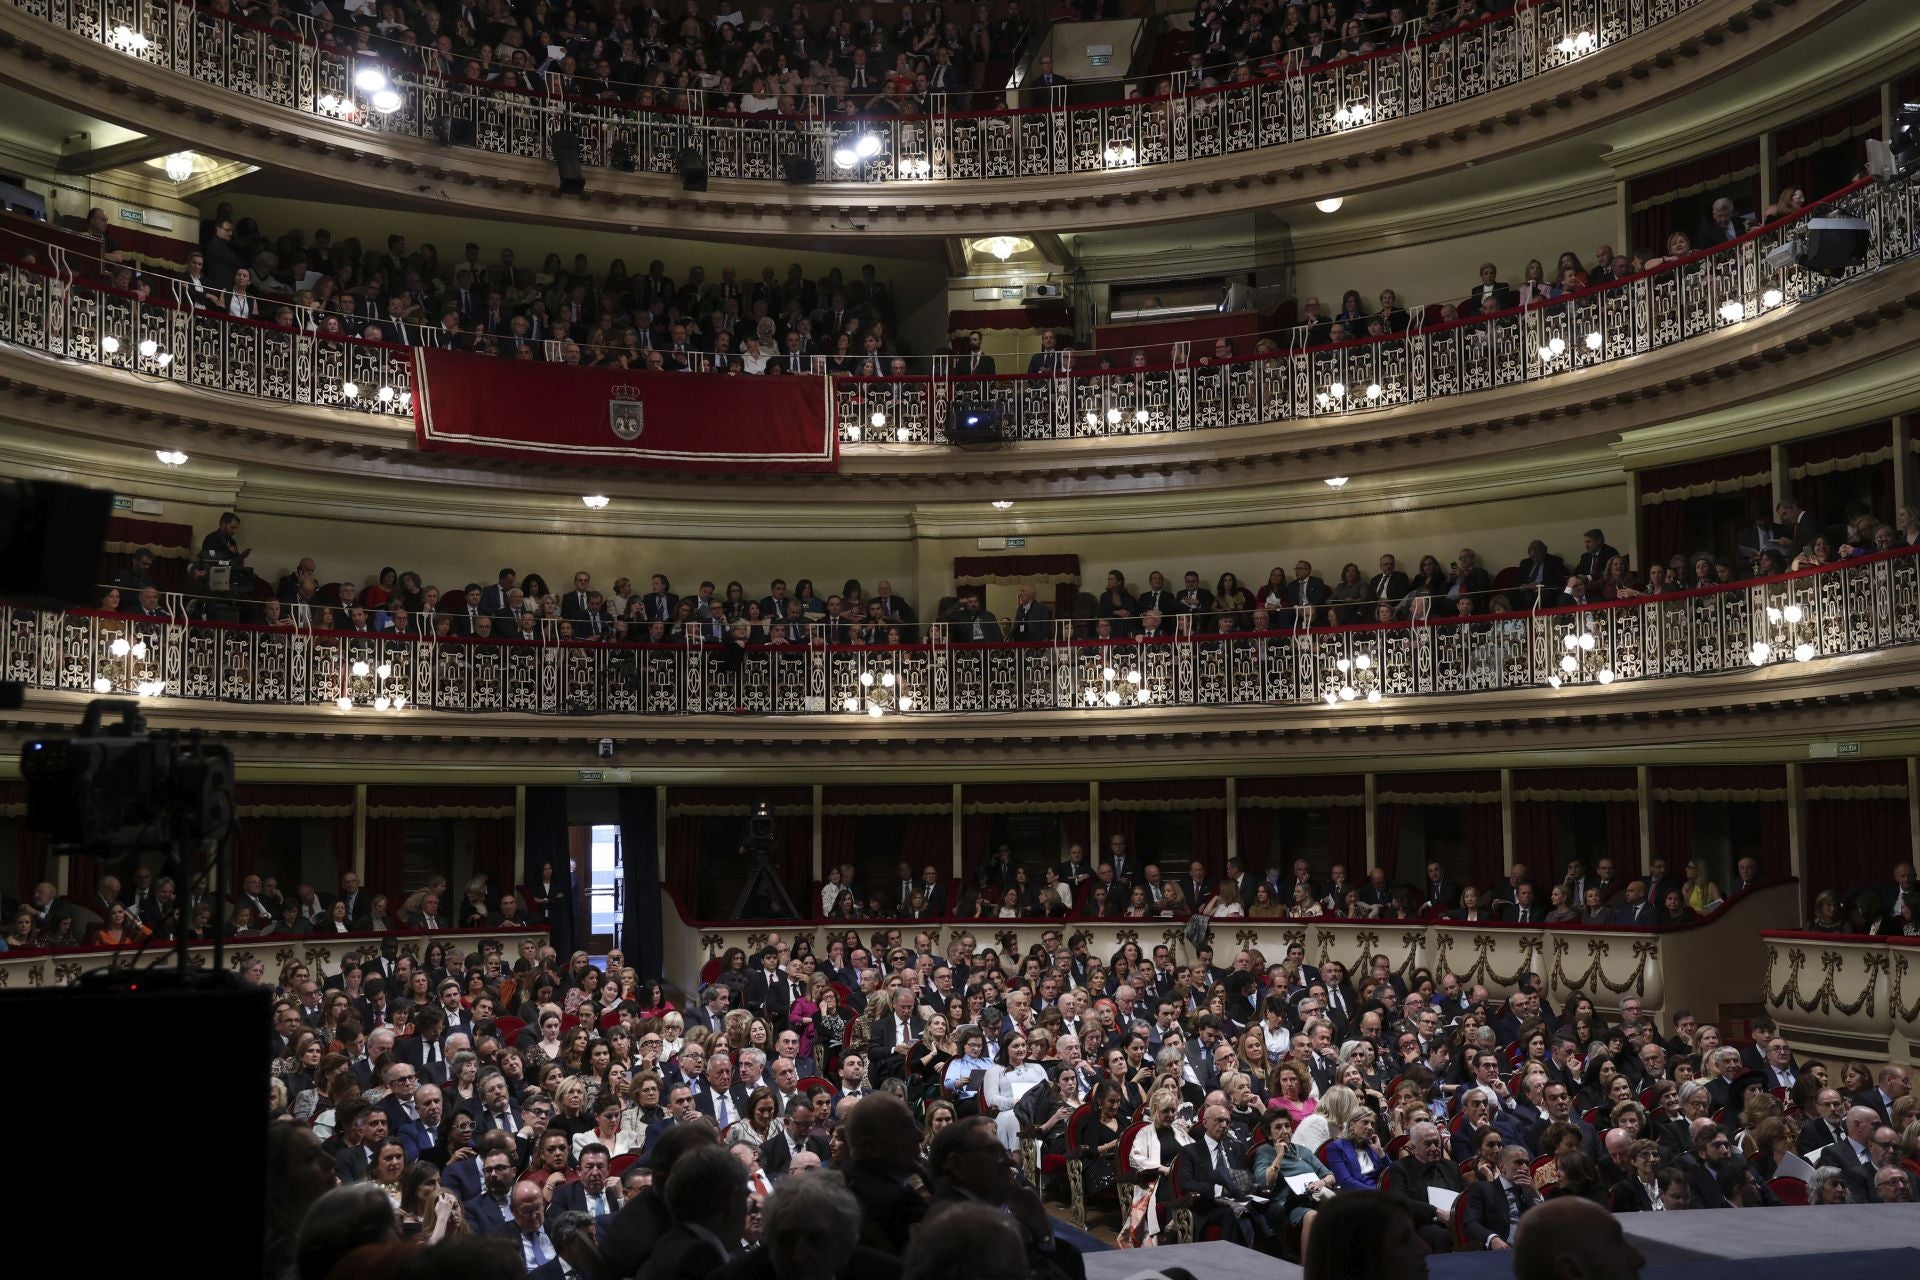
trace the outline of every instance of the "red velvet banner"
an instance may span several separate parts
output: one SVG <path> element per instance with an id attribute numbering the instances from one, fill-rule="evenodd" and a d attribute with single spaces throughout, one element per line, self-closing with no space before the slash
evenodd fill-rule
<path id="1" fill-rule="evenodd" d="M 831 421 L 828 381 L 814 376 L 737 376 L 637 371 L 508 360 L 425 348 L 416 350 L 415 434 L 420 450 L 508 458 L 531 463 L 705 472 L 830 472 L 838 470 L 837 436 Z"/>

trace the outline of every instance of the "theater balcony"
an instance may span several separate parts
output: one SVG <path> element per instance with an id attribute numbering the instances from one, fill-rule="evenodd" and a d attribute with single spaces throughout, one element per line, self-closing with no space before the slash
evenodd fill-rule
<path id="1" fill-rule="evenodd" d="M 499 215 L 559 224 L 679 227 L 692 218 L 715 232 L 814 237 L 833 229 L 920 235 L 1126 225 L 1375 191 L 1538 149 L 1697 94 L 1719 99 L 1786 79 L 1821 52 L 1877 47 L 1892 31 L 1853 0 L 1525 0 L 1467 26 L 1417 34 L 1412 44 L 1336 61 L 1292 66 L 1270 78 L 1208 86 L 1179 73 L 1050 89 L 1011 87 L 993 109 L 868 117 L 832 115 L 811 98 L 792 112 L 742 116 L 708 110 L 698 99 L 672 111 L 580 100 L 533 76 L 511 88 L 468 80 L 451 67 L 432 75 L 389 73 L 339 52 L 338 34 L 295 16 L 270 29 L 206 11 L 15 0 L 0 15 L 0 79 L 56 102 L 76 98 L 79 85 L 105 86 L 92 109 L 121 125 L 262 168 L 295 170 L 343 197 L 422 207 L 483 204 Z M 582 199 L 556 190 L 555 135 L 589 193 Z"/>
<path id="2" fill-rule="evenodd" d="M 1766 1009 L 1778 1026 L 1798 1044 L 1833 1058 L 1920 1065 L 1920 940 L 1898 934 L 1871 936 L 1782 930 L 1763 933 Z"/>
<path id="3" fill-rule="evenodd" d="M 138 296 L 105 282 L 86 260 L 98 244 L 38 223 L 6 219 L 0 235 L 0 409 L 26 427 L 145 450 L 161 445 L 235 464 L 329 473 L 342 455 L 400 465 L 425 478 L 486 485 L 506 461 L 573 469 L 614 497 L 685 492 L 672 470 L 737 471 L 728 493 L 830 501 L 937 480 L 947 495 L 999 499 L 1073 496 L 1098 479 L 1108 492 L 1166 493 L 1299 479 L 1380 477 L 1485 461 L 1490 442 L 1505 454 L 1543 447 L 1602 449 L 1628 434 L 1744 407 L 1756 419 L 1770 400 L 1818 400 L 1837 376 L 1891 388 L 1913 377 L 1920 289 L 1920 186 L 1861 180 L 1718 247 L 1666 260 L 1640 274 L 1460 320 L 1428 306 L 1402 331 L 1332 342 L 1311 326 L 1279 329 L 1272 351 L 1214 359 L 1185 341 L 1073 363 L 1054 372 L 969 376 L 950 354 L 916 358 L 909 372 L 879 377 L 826 373 L 825 357 L 805 358 L 813 377 L 691 381 L 676 375 L 501 360 L 436 348 L 421 329 L 412 346 L 325 334 L 309 315 L 278 322 L 189 307 L 167 286 Z M 608 431 L 608 404 L 653 401 L 651 435 L 636 445 Z M 1865 231 L 1845 241 L 1826 240 L 1821 263 L 1795 264 L 1815 221 L 1856 218 Z M 707 430 L 674 426 L 715 421 L 758 423 L 750 441 Z M 721 396 L 731 408 L 718 416 L 690 410 L 688 397 Z"/>

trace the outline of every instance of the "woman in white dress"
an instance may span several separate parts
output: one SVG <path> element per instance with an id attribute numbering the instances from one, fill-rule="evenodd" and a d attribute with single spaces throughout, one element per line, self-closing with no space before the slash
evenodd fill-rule
<path id="1" fill-rule="evenodd" d="M 828 872 L 828 878 L 821 891 L 822 914 L 827 917 L 833 917 L 836 904 L 840 896 L 851 891 L 843 883 L 840 868 L 836 867 Z"/>
<path id="2" fill-rule="evenodd" d="M 1048 1078 L 1044 1067 L 1029 1059 L 1029 1044 L 1026 1036 L 1016 1031 L 1007 1037 L 1001 1048 L 1001 1061 L 987 1071 L 982 1088 L 984 1103 L 992 1110 L 1001 1144 L 1011 1153 L 1019 1150 L 1019 1120 L 1014 1106 L 1029 1087 L 1045 1083 Z"/>
<path id="3" fill-rule="evenodd" d="M 1129 1185 L 1131 1197 L 1128 1215 L 1118 1235 L 1122 1246 L 1151 1244 L 1162 1228 L 1159 1211 L 1162 1188 L 1170 1188 L 1169 1175 L 1180 1149 L 1191 1140 L 1185 1125 L 1177 1119 L 1181 1096 L 1173 1090 L 1164 1088 L 1154 1092 L 1147 1102 L 1147 1123 L 1141 1127 L 1127 1156 L 1127 1167 L 1135 1177 Z"/>

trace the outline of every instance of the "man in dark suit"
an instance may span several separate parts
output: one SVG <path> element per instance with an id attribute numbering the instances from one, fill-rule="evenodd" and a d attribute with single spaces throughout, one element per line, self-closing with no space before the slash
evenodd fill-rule
<path id="1" fill-rule="evenodd" d="M 960 642 L 999 642 L 1002 638 L 997 618 L 983 608 L 978 592 L 969 591 L 960 600 L 948 618 L 951 639 Z"/>
<path id="2" fill-rule="evenodd" d="M 802 990 L 779 965 L 778 954 L 770 947 L 762 950 L 759 956 L 761 967 L 749 973 L 743 995 L 746 1006 L 763 1014 L 771 1021 L 783 1023 Z"/>
<path id="3" fill-rule="evenodd" d="M 1041 330 L 1041 349 L 1030 358 L 1027 373 L 1032 374 L 1062 372 L 1067 366 L 1066 354 L 1059 348 L 1057 336 L 1052 329 Z"/>
<path id="4" fill-rule="evenodd" d="M 1051 607 L 1036 600 L 1036 594 L 1032 585 L 1024 584 L 1018 589 L 1015 609 L 1011 621 L 1011 633 L 1008 638 L 1017 641 L 1043 641 L 1052 639 L 1054 613 Z"/>
<path id="5" fill-rule="evenodd" d="M 1514 901 L 1507 909 L 1503 917 L 1507 923 L 1538 924 L 1543 921 L 1543 910 L 1535 900 L 1534 889 L 1530 882 L 1517 886 L 1514 890 Z"/>
<path id="6" fill-rule="evenodd" d="M 1245 1197 L 1251 1186 L 1251 1170 L 1245 1151 L 1229 1132 L 1230 1113 L 1224 1105 L 1215 1102 L 1204 1109 L 1201 1135 L 1180 1149 L 1173 1176 L 1180 1195 L 1193 1197 L 1194 1239 L 1202 1239 L 1209 1224 L 1218 1225 L 1222 1238 L 1248 1246 L 1254 1244 L 1254 1223 L 1263 1221 L 1257 1214 L 1236 1215 L 1232 1203 Z"/>
<path id="7" fill-rule="evenodd" d="M 1052 57 L 1044 54 L 1038 61 L 1034 77 L 1029 81 L 1031 89 L 1043 91 L 1065 86 L 1071 83 L 1067 78 L 1056 73 Z M 1041 103 L 1045 100 L 1044 95 L 1040 95 L 1034 100 Z"/>
<path id="8" fill-rule="evenodd" d="M 574 575 L 573 589 L 562 594 L 560 601 L 561 616 L 567 620 L 578 622 L 587 620 L 593 608 L 589 572 L 579 571 Z"/>
<path id="9" fill-rule="evenodd" d="M 749 1094 L 745 1087 L 734 1082 L 732 1058 L 726 1052 L 713 1052 L 707 1059 L 705 1065 L 705 1087 L 697 1092 L 694 1103 L 699 1112 L 712 1120 L 723 1135 L 731 1125 L 748 1116 Z"/>
<path id="10" fill-rule="evenodd" d="M 1564 562 L 1560 557 L 1550 554 L 1544 542 L 1536 539 L 1529 544 L 1526 557 L 1517 568 L 1517 583 L 1523 588 L 1532 588 L 1521 593 L 1530 606 L 1537 598 L 1557 597 L 1566 584 L 1567 570 Z"/>
<path id="11" fill-rule="evenodd" d="M 960 375 L 973 375 L 990 376 L 996 372 L 996 363 L 993 357 L 982 352 L 982 334 L 977 330 L 969 332 L 963 352 L 953 359 L 953 372 Z"/>
<path id="12" fill-rule="evenodd" d="M 1418 1233 L 1432 1252 L 1446 1252 L 1452 1248 L 1451 1212 L 1436 1208 L 1428 1193 L 1436 1189 L 1463 1195 L 1467 1187 L 1456 1162 L 1450 1157 L 1446 1136 L 1436 1124 L 1422 1121 L 1415 1124 L 1410 1131 L 1407 1155 L 1391 1166 L 1391 1177 L 1384 1179 L 1390 1194 L 1402 1199 L 1415 1224 Z M 1464 1208 L 1457 1200 L 1451 1211 L 1457 1212 Z"/>
<path id="13" fill-rule="evenodd" d="M 803 1099 L 796 1099 L 785 1113 L 781 1130 L 762 1143 L 759 1149 L 761 1168 L 770 1180 L 777 1182 L 786 1176 L 794 1155 L 800 1152 L 813 1152 L 824 1165 L 828 1157 L 827 1144 L 811 1134 L 814 1115 L 811 1103 Z"/>
<path id="14" fill-rule="evenodd" d="M 1244 910 L 1250 910 L 1257 890 L 1262 881 L 1260 877 L 1247 869 L 1243 860 L 1239 856 L 1228 858 L 1226 870 L 1227 879 L 1234 884 Z"/>
<path id="15" fill-rule="evenodd" d="M 1330 592 L 1324 581 L 1314 574 L 1311 563 L 1303 559 L 1294 566 L 1294 578 L 1286 583 L 1282 593 L 1285 604 L 1296 611 L 1296 620 L 1305 625 L 1313 620 L 1311 613 L 1299 615 L 1297 611 L 1316 609 L 1327 602 Z"/>
<path id="16" fill-rule="evenodd" d="M 446 1084 L 447 1066 L 441 1040 L 444 1030 L 444 1016 L 437 1006 L 427 1006 L 414 1015 L 414 1035 L 398 1042 L 393 1051 L 395 1061 L 414 1066 L 419 1077 L 437 1084 Z"/>
<path id="17" fill-rule="evenodd" d="M 1425 885 L 1426 903 L 1444 909 L 1449 910 L 1458 905 L 1460 897 L 1460 887 L 1446 878 L 1441 864 L 1436 861 L 1427 865 L 1427 880 Z"/>
<path id="18" fill-rule="evenodd" d="M 475 1136 L 497 1129 L 516 1136 L 524 1124 L 524 1119 L 512 1103 L 508 1084 L 503 1074 L 491 1068 L 478 1079 L 478 1105 L 467 1104 L 475 1113 Z"/>
<path id="19" fill-rule="evenodd" d="M 903 598 L 894 594 L 890 580 L 881 578 L 876 584 L 873 601 L 879 604 L 882 617 L 890 623 L 910 625 L 916 622 L 916 615 L 908 602 Z"/>
<path id="20" fill-rule="evenodd" d="M 1742 233 L 1740 220 L 1736 216 L 1733 200 L 1722 196 L 1713 202 L 1709 214 L 1699 225 L 1691 244 L 1695 251 L 1709 250 L 1738 239 Z"/>
<path id="21" fill-rule="evenodd" d="M 903 1254 L 914 1229 L 925 1217 L 927 1206 L 923 1196 L 907 1183 L 910 1176 L 923 1173 L 919 1156 L 920 1130 L 904 1101 L 884 1092 L 864 1098 L 847 1114 L 842 1126 L 850 1157 L 842 1169 L 848 1187 L 861 1207 L 861 1241 L 896 1256 Z"/>
<path id="22" fill-rule="evenodd" d="M 556 1189 L 549 1204 L 550 1212 L 576 1211 L 588 1213 L 597 1221 L 611 1216 L 621 1208 L 621 1188 L 609 1178 L 610 1159 L 607 1147 L 595 1141 L 583 1147 L 578 1159 L 578 1178 Z"/>
<path id="23" fill-rule="evenodd" d="M 664 575 L 656 574 L 651 577 L 650 590 L 643 598 L 644 615 L 651 621 L 673 621 L 680 597 L 671 592 L 669 581 Z"/>
<path id="24" fill-rule="evenodd" d="M 1176 877 L 1185 896 L 1188 908 L 1194 911 L 1200 910 L 1213 896 L 1216 888 L 1215 883 L 1206 873 L 1204 862 L 1197 860 L 1190 861 L 1188 875 Z"/>
<path id="25" fill-rule="evenodd" d="M 364 1179 L 389 1131 L 387 1112 L 372 1104 L 363 1104 L 359 1111 L 342 1117 L 342 1132 L 352 1135 L 350 1142 L 343 1144 L 334 1157 L 335 1171 L 342 1182 L 360 1181 Z"/>
<path id="26" fill-rule="evenodd" d="M 484 1154 L 481 1165 L 483 1184 L 481 1194 L 463 1206 L 465 1220 L 473 1231 L 484 1235 L 501 1234 L 511 1230 L 513 1223 L 511 1196 L 515 1181 L 516 1171 L 512 1157 L 503 1150 L 493 1148 Z"/>
<path id="27" fill-rule="evenodd" d="M 1148 589 L 1141 592 L 1136 599 L 1136 610 L 1141 615 L 1150 610 L 1156 610 L 1164 617 L 1173 617 L 1184 611 L 1180 596 L 1169 587 L 1163 574 L 1156 569 L 1148 575 Z"/>
<path id="28" fill-rule="evenodd" d="M 1883 1124 L 1890 1123 L 1890 1115 L 1893 1104 L 1911 1092 L 1911 1076 L 1908 1069 L 1897 1064 L 1889 1064 L 1881 1069 L 1877 1086 L 1861 1092 L 1851 1100 L 1854 1105 L 1872 1109 Z"/>
<path id="29" fill-rule="evenodd" d="M 1541 1202 L 1533 1184 L 1528 1153 L 1522 1148 L 1510 1146 L 1502 1151 L 1499 1177 L 1496 1181 L 1476 1182 L 1467 1188 L 1463 1231 L 1469 1246 L 1493 1250 L 1505 1250 L 1511 1247 L 1512 1234 L 1519 1218 Z"/>
<path id="30" fill-rule="evenodd" d="M 516 571 L 511 568 L 504 568 L 499 571 L 496 583 L 482 590 L 481 606 L 484 611 L 497 617 L 509 611 L 509 595 L 516 588 L 518 579 Z"/>
<path id="31" fill-rule="evenodd" d="M 1586 577 L 1591 581 L 1598 581 L 1604 578 L 1608 564 L 1613 557 L 1619 554 L 1606 540 L 1602 530 L 1595 528 L 1587 530 L 1583 537 L 1583 552 L 1573 572 Z"/>
<path id="32" fill-rule="evenodd" d="M 1015 1178 L 1015 1162 L 1006 1156 L 989 1118 L 978 1116 L 958 1120 L 939 1135 L 929 1149 L 927 1165 L 935 1186 L 930 1210 L 936 1218 L 946 1205 L 982 1205 L 1004 1215 L 1020 1233 L 1027 1256 L 1026 1275 L 1054 1280 L 1081 1280 L 1086 1272 L 1078 1250 L 1063 1240 L 1057 1240 L 1038 1193 Z"/>
<path id="33" fill-rule="evenodd" d="M 1362 905 L 1386 907 L 1392 904 L 1392 888 L 1384 868 L 1377 867 L 1370 869 L 1368 882 L 1359 889 L 1359 900 Z"/>
<path id="34" fill-rule="evenodd" d="M 647 1159 L 653 1170 L 652 1185 L 627 1198 L 616 1213 L 598 1229 L 601 1252 L 612 1276 L 633 1276 L 673 1224 L 664 1195 L 664 1187 L 673 1168 L 688 1154 L 701 1149 L 719 1149 L 711 1126 L 699 1122 L 668 1126 L 648 1150 Z M 740 1177 L 736 1163 L 735 1179 Z"/>
<path id="35" fill-rule="evenodd" d="M 1844 1141 L 1846 1137 L 1845 1129 L 1846 1101 L 1837 1089 L 1824 1088 L 1816 1095 L 1815 1114 L 1806 1118 L 1796 1143 L 1797 1152 L 1805 1157 L 1814 1151 Z"/>
<path id="36" fill-rule="evenodd" d="M 1872 1202 L 1875 1198 L 1873 1191 L 1874 1166 L 1870 1142 L 1875 1131 L 1882 1123 L 1870 1106 L 1856 1105 L 1846 1112 L 1843 1138 L 1829 1146 L 1819 1161 L 1820 1167 L 1838 1168 L 1859 1202 Z"/>
<path id="37" fill-rule="evenodd" d="M 1408 594 L 1411 588 L 1410 580 L 1407 574 L 1397 568 L 1396 559 L 1392 554 L 1381 555 L 1378 564 L 1378 572 L 1368 582 L 1367 599 L 1374 602 L 1387 601 L 1397 603 Z"/>
<path id="38" fill-rule="evenodd" d="M 904 1075 L 904 1052 L 924 1034 L 926 1025 L 916 1007 L 916 998 L 913 991 L 902 988 L 895 991 L 890 1012 L 875 1020 L 869 1042 L 869 1076 L 876 1081 Z"/>

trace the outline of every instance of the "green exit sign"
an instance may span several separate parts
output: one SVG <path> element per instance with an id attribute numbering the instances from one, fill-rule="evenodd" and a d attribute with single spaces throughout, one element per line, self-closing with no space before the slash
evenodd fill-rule
<path id="1" fill-rule="evenodd" d="M 1005 539 L 1005 545 L 1007 549 L 1017 549 L 1026 547 L 1026 539 L 1023 537 L 1009 537 Z"/>

